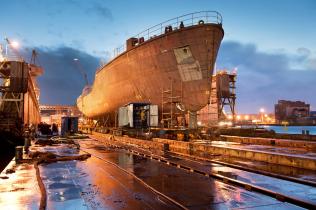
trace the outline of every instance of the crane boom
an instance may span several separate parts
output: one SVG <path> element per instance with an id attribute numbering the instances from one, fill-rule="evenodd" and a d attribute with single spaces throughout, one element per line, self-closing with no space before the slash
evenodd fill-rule
<path id="1" fill-rule="evenodd" d="M 88 86 L 89 84 L 88 80 L 87 75 L 84 70 L 79 61 L 79 59 L 75 58 L 74 61 L 78 69 L 83 76 L 85 81 L 85 85 Z"/>

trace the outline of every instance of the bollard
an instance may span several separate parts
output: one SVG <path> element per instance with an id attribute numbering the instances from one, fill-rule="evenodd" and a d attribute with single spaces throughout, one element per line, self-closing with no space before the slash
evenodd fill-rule
<path id="1" fill-rule="evenodd" d="M 275 145 L 275 140 L 272 140 L 270 141 L 271 145 Z"/>
<path id="2" fill-rule="evenodd" d="M 163 145 L 163 151 L 169 151 L 169 144 L 165 143 Z"/>
<path id="3" fill-rule="evenodd" d="M 31 139 L 27 137 L 24 139 L 24 152 L 27 154 L 29 150 L 29 148 L 31 145 Z"/>
<path id="4" fill-rule="evenodd" d="M 19 163 L 22 159 L 23 161 L 23 146 L 17 146 L 15 152 L 15 159 L 16 163 Z"/>

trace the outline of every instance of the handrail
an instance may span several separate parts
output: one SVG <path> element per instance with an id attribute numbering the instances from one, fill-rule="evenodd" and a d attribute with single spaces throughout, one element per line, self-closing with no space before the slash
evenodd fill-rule
<path id="1" fill-rule="evenodd" d="M 165 33 L 165 27 L 171 26 L 173 30 L 174 29 L 178 29 L 180 25 L 181 21 L 183 23 L 184 27 L 186 27 L 196 25 L 202 20 L 205 24 L 206 23 L 222 24 L 222 18 L 221 14 L 216 11 L 199 11 L 201 12 L 197 12 L 191 13 L 174 18 L 168 20 L 156 25 L 149 28 L 141 32 L 134 36 L 132 37 L 139 38 L 143 37 L 145 41 Z M 119 55 L 126 51 L 126 43 L 118 47 L 113 50 L 113 59 Z"/>

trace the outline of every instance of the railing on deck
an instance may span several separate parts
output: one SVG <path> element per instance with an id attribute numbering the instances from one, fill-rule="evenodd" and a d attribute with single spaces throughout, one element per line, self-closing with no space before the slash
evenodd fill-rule
<path id="1" fill-rule="evenodd" d="M 207 23 L 222 24 L 222 18 L 221 14 L 216 11 L 200 11 L 202 12 L 197 12 L 184 15 L 171 19 L 161 23 L 149 28 L 134 36 L 132 36 L 138 39 L 139 39 L 143 37 L 145 39 L 142 41 L 146 41 L 150 39 L 165 33 L 165 28 L 171 26 L 172 30 L 176 30 L 180 28 L 180 24 L 183 23 L 183 27 L 186 27 L 195 25 L 199 24 L 200 21 L 203 21 L 203 23 Z M 114 58 L 126 51 L 126 44 L 114 49 L 113 55 L 113 59 Z"/>

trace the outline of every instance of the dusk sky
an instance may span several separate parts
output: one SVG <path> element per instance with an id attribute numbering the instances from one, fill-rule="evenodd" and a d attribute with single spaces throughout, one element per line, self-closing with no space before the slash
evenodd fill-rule
<path id="1" fill-rule="evenodd" d="M 225 34 L 216 63 L 218 69 L 238 69 L 237 88 L 237 112 L 242 113 L 257 113 L 262 106 L 271 113 L 278 99 L 301 100 L 311 104 L 312 110 L 316 110 L 315 84 L 316 78 L 316 0 L 210 0 L 190 0 L 128 1 L 118 0 L 114 1 L 94 0 L 0 0 L 1 4 L 0 23 L 0 43 L 4 43 L 4 37 L 20 42 L 20 51 L 29 60 L 32 48 L 36 48 L 39 53 L 39 62 L 45 69 L 45 74 L 39 79 L 41 90 L 41 103 L 48 104 L 75 104 L 75 100 L 81 93 L 84 83 L 82 76 L 73 62 L 73 58 L 78 58 L 83 68 L 87 72 L 90 84 L 93 80 L 95 71 L 101 61 L 106 61 L 110 59 L 114 48 L 124 44 L 125 40 L 149 27 L 174 17 L 197 11 L 216 10 L 222 14 Z"/>

